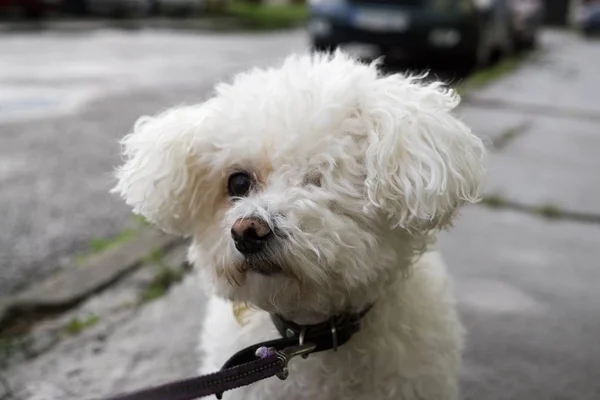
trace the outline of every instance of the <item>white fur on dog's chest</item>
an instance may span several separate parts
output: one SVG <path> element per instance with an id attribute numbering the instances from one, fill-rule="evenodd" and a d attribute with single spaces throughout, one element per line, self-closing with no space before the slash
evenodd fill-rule
<path id="1" fill-rule="evenodd" d="M 225 399 L 268 400 L 347 400 L 400 399 L 453 400 L 457 397 L 456 377 L 459 366 L 462 329 L 455 313 L 444 266 L 438 253 L 432 252 L 423 256 L 414 267 L 411 277 L 394 285 L 364 318 L 362 330 L 337 352 L 329 351 L 312 355 L 307 359 L 294 359 L 290 364 L 290 377 L 285 381 L 273 378 L 225 394 Z M 241 326 L 234 316 L 231 303 L 217 298 L 211 298 L 208 305 L 206 322 L 200 340 L 201 362 L 200 374 L 217 371 L 229 357 L 244 347 L 280 336 L 267 313 L 262 311 L 250 311 L 246 325 Z"/>

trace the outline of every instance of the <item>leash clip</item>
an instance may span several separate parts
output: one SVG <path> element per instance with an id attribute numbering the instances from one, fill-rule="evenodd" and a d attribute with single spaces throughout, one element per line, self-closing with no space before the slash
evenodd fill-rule
<path id="1" fill-rule="evenodd" d="M 280 351 L 275 351 L 276 356 L 281 360 L 283 364 L 283 368 L 281 372 L 275 375 L 280 379 L 285 380 L 289 375 L 288 364 L 291 359 L 298 356 L 306 357 L 312 352 L 316 349 L 317 345 L 310 343 L 300 344 L 296 346 L 291 346 L 284 349 Z"/>
<path id="2" fill-rule="evenodd" d="M 304 328 L 303 326 L 299 335 L 299 346 L 303 346 L 304 344 L 306 332 L 307 329 L 305 325 Z M 301 355 L 303 359 L 307 359 L 309 354 L 310 353 L 304 353 L 306 354 L 301 354 Z"/>

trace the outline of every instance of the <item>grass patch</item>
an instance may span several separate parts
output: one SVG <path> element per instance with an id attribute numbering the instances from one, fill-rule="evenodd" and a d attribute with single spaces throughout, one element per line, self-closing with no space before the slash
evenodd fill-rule
<path id="1" fill-rule="evenodd" d="M 74 318 L 64 327 L 64 332 L 69 335 L 78 335 L 86 329 L 93 326 L 99 322 L 100 318 L 97 316 L 90 316 L 81 320 L 78 316 Z"/>
<path id="2" fill-rule="evenodd" d="M 144 216 L 138 215 L 134 215 L 134 217 L 133 217 L 136 224 L 141 228 L 151 226 L 151 224 Z"/>
<path id="3" fill-rule="evenodd" d="M 10 365 L 13 360 L 18 359 L 29 358 L 36 355 L 33 348 L 34 346 L 33 340 L 29 335 L 23 334 L 11 334 L 7 335 L 3 334 L 0 338 L 0 371 Z M 0 399 L 2 399 L 1 395 Z"/>
<path id="4" fill-rule="evenodd" d="M 546 205 L 541 205 L 535 208 L 535 212 L 540 215 L 546 218 L 551 219 L 557 219 L 563 216 L 563 211 L 558 206 L 551 204 L 544 204 Z"/>
<path id="5" fill-rule="evenodd" d="M 115 237 L 111 238 L 96 238 L 92 239 L 89 246 L 91 249 L 87 252 L 76 257 L 76 264 L 80 266 L 84 264 L 88 260 L 90 256 L 95 254 L 104 252 L 114 247 L 128 242 L 136 238 L 139 233 L 139 229 L 128 229 L 125 230 Z"/>
<path id="6" fill-rule="evenodd" d="M 496 195 L 491 195 L 485 196 L 482 198 L 480 203 L 492 208 L 497 208 L 506 207 L 508 203 L 508 200 L 502 196 L 498 194 L 494 194 Z"/>
<path id="7" fill-rule="evenodd" d="M 269 6 L 250 3 L 251 2 L 236 0 L 231 3 L 226 12 L 227 15 L 238 18 L 247 28 L 263 30 L 287 28 L 302 25 L 308 18 L 308 10 L 305 4 L 295 4 L 275 5 Z"/>
<path id="8" fill-rule="evenodd" d="M 4 337 L 0 338 L 0 367 L 5 366 L 14 354 L 17 354 L 23 345 L 18 337 Z"/>
<path id="9" fill-rule="evenodd" d="M 480 88 L 490 83 L 515 71 L 525 60 L 529 58 L 530 53 L 526 54 L 522 54 L 506 58 L 494 65 L 475 72 L 456 87 L 457 92 L 462 96 L 466 95 L 468 91 L 478 88 Z"/>
<path id="10" fill-rule="evenodd" d="M 145 259 L 146 262 L 151 263 L 162 264 L 162 261 L 164 257 L 164 250 L 161 248 L 154 248 L 148 255 Z"/>
<path id="11" fill-rule="evenodd" d="M 501 208 L 506 208 L 523 212 L 530 214 L 538 215 L 548 219 L 558 219 L 567 217 L 568 213 L 565 213 L 559 206 L 552 204 L 541 204 L 533 207 L 517 203 L 511 202 L 509 200 L 498 194 L 483 196 L 480 203 L 489 207 L 498 209 Z"/>
<path id="12" fill-rule="evenodd" d="M 526 133 L 531 126 L 531 122 L 527 121 L 516 126 L 508 128 L 503 134 L 493 141 L 493 145 L 494 149 L 499 150 L 505 147 L 513 140 L 522 135 Z"/>
<path id="13" fill-rule="evenodd" d="M 172 268 L 162 267 L 158 273 L 146 288 L 141 295 L 140 300 L 141 303 L 149 302 L 157 299 L 165 295 L 172 286 L 182 280 L 184 275 L 184 271 L 171 269 Z"/>
<path id="14" fill-rule="evenodd" d="M 467 81 L 469 86 L 474 87 L 481 87 L 516 70 L 527 57 L 523 55 L 520 55 L 507 58 L 492 66 L 474 73 Z"/>
<path id="15" fill-rule="evenodd" d="M 123 231 L 115 237 L 109 238 L 93 238 L 90 242 L 88 251 L 83 254 L 78 255 L 76 258 L 76 264 L 80 266 L 84 264 L 88 260 L 91 255 L 104 252 L 112 248 L 130 241 L 134 239 L 139 235 L 140 231 L 152 225 L 145 217 L 138 215 L 134 215 L 132 224 L 134 227 Z"/>
<path id="16" fill-rule="evenodd" d="M 519 126 L 515 126 L 517 127 L 512 127 L 507 129 L 501 136 L 500 138 L 502 142 L 507 142 L 515 138 L 519 133 L 521 131 Z"/>
<path id="17" fill-rule="evenodd" d="M 105 251 L 110 248 L 115 246 L 129 241 L 136 237 L 139 231 L 131 229 L 129 229 L 122 232 L 117 236 L 111 239 L 106 239 L 98 238 L 92 239 L 90 245 L 92 252 L 101 252 Z"/>

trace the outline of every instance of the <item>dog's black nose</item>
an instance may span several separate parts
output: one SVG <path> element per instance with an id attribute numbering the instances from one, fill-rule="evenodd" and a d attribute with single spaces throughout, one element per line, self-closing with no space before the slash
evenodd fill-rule
<path id="1" fill-rule="evenodd" d="M 235 246 L 242 254 L 247 255 L 258 253 L 264 248 L 268 240 L 272 236 L 272 232 L 268 225 L 264 220 L 254 217 L 249 218 L 243 218 L 236 221 L 232 226 L 231 233 Z"/>

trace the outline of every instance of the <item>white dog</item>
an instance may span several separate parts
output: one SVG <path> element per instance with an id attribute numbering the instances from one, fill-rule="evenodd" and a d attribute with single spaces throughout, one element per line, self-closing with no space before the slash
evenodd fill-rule
<path id="1" fill-rule="evenodd" d="M 485 151 L 481 140 L 451 114 L 461 98 L 441 83 L 424 83 L 421 78 L 401 75 L 382 76 L 376 63 L 364 64 L 339 51 L 333 54 L 291 55 L 279 68 L 254 70 L 237 75 L 231 84 L 218 84 L 215 96 L 202 104 L 171 109 L 155 117 L 142 117 L 122 143 L 126 162 L 117 172 L 119 181 L 116 189 L 137 212 L 166 231 L 193 237 L 189 257 L 212 296 L 201 342 L 203 373 L 214 372 L 236 351 L 258 342 L 282 337 L 271 320 L 271 314 L 303 326 L 320 323 L 336 315 L 366 312 L 361 321 L 362 329 L 341 347 L 290 361 L 290 377 L 283 381 L 274 377 L 225 394 L 225 399 L 288 400 L 415 399 L 456 400 L 463 334 L 444 264 L 434 248 L 436 232 L 449 225 L 462 203 L 477 201 L 485 170 Z M 247 312 L 234 314 L 234 304 L 248 304 Z"/>

